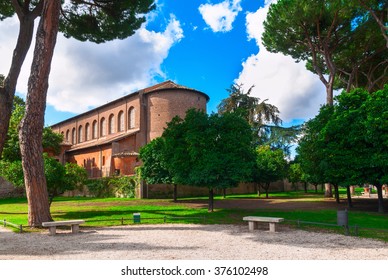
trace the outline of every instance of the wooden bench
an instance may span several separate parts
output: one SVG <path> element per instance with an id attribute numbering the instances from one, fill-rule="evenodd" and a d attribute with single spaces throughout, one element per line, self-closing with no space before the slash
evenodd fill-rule
<path id="1" fill-rule="evenodd" d="M 251 231 L 258 228 L 258 223 L 260 222 L 264 222 L 269 223 L 269 231 L 271 232 L 275 232 L 276 230 L 275 226 L 277 222 L 278 223 L 284 221 L 284 218 L 265 217 L 251 216 L 246 216 L 248 217 L 243 217 L 243 221 L 248 221 L 248 226 L 250 231 Z"/>
<path id="2" fill-rule="evenodd" d="M 71 227 L 72 233 L 78 233 L 79 231 L 79 225 L 85 222 L 84 220 L 67 220 L 65 221 L 61 221 L 43 222 L 42 225 L 44 227 L 48 227 L 49 229 L 49 235 L 55 235 L 56 233 L 56 227 L 59 226 L 63 226 L 70 225 Z"/>

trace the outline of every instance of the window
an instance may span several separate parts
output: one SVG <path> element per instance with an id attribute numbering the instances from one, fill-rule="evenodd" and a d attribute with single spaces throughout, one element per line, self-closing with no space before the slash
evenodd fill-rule
<path id="1" fill-rule="evenodd" d="M 85 141 L 91 140 L 90 139 L 90 127 L 89 123 L 86 123 L 85 128 Z"/>
<path id="2" fill-rule="evenodd" d="M 94 139 L 98 138 L 98 127 L 97 122 L 98 121 L 94 120 L 92 126 L 92 138 Z"/>
<path id="3" fill-rule="evenodd" d="M 72 144 L 76 144 L 76 130 L 74 127 L 72 130 Z"/>
<path id="4" fill-rule="evenodd" d="M 120 111 L 118 115 L 118 130 L 119 132 L 124 131 L 124 112 L 122 111 Z"/>
<path id="5" fill-rule="evenodd" d="M 115 133 L 115 127 L 114 120 L 114 116 L 112 113 L 109 117 L 109 134 L 111 134 Z"/>
<path id="6" fill-rule="evenodd" d="M 78 143 L 81 143 L 83 140 L 83 133 L 82 128 L 83 130 L 82 126 L 79 126 L 78 131 Z"/>
<path id="7" fill-rule="evenodd" d="M 67 142 L 69 142 L 70 138 L 69 139 L 70 135 L 70 130 L 67 130 L 66 133 L 66 138 L 65 138 Z"/>
<path id="8" fill-rule="evenodd" d="M 105 136 L 106 134 L 106 122 L 105 118 L 102 118 L 100 122 L 100 136 Z"/>
<path id="9" fill-rule="evenodd" d="M 135 109 L 132 107 L 131 107 L 128 112 L 128 128 L 130 129 L 135 128 Z"/>

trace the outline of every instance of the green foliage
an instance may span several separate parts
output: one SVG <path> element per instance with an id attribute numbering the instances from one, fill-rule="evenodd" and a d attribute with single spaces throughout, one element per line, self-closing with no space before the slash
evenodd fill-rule
<path id="1" fill-rule="evenodd" d="M 268 191 L 271 183 L 276 181 L 281 180 L 286 177 L 287 171 L 287 162 L 285 159 L 285 155 L 281 149 L 272 150 L 269 146 L 259 146 L 256 150 L 256 164 L 253 175 L 253 180 L 266 190 L 267 196 L 268 198 Z"/>
<path id="2" fill-rule="evenodd" d="M 128 198 L 134 198 L 135 196 L 136 181 L 134 177 L 124 176 L 118 176 L 116 177 L 106 177 L 95 179 L 90 179 L 86 181 L 86 185 L 88 189 L 90 194 L 95 197 L 101 198 L 112 197 L 116 197 L 116 196 Z"/>
<path id="3" fill-rule="evenodd" d="M 145 15 L 155 8 L 154 0 L 106 0 L 102 1 L 98 0 L 92 1 L 72 1 L 63 5 L 62 10 L 62 14 L 60 22 L 60 30 L 64 33 L 65 37 L 72 37 L 81 41 L 90 41 L 100 43 L 116 39 L 124 39 L 134 34 L 135 31 L 140 28 L 141 24 L 145 22 Z"/>
<path id="4" fill-rule="evenodd" d="M 345 187 L 367 183 L 375 185 L 378 189 L 379 201 L 379 212 L 383 211 L 383 206 L 381 186 L 388 182 L 388 143 L 387 139 L 388 129 L 388 85 L 385 89 L 370 94 L 364 89 L 356 89 L 349 93 L 343 93 L 336 98 L 337 102 L 332 108 L 323 107 L 317 117 L 306 124 L 307 129 L 298 149 L 302 169 L 311 176 L 319 177 L 321 181 L 326 181 Z"/>
<path id="5" fill-rule="evenodd" d="M 1 21 L 9 17 L 12 17 L 14 14 L 14 10 L 11 1 L 0 1 L 0 21 Z"/>
<path id="6" fill-rule="evenodd" d="M 21 160 L 15 161 L 9 162 L 11 161 L 0 160 L 0 176 L 4 178 L 8 181 L 12 183 L 15 187 L 24 187 L 24 178 L 22 165 Z"/>
<path id="7" fill-rule="evenodd" d="M 109 188 L 109 178 L 107 177 L 102 177 L 104 178 L 92 179 L 87 180 L 86 185 L 88 189 L 91 196 L 100 198 L 107 197 L 112 197 L 113 195 L 110 189 Z"/>
<path id="8" fill-rule="evenodd" d="M 288 169 L 287 176 L 288 180 L 292 183 L 294 184 L 297 183 L 302 182 L 303 178 L 303 172 L 300 163 L 291 163 Z"/>
<path id="9" fill-rule="evenodd" d="M 165 139 L 161 137 L 158 137 L 140 149 L 140 157 L 143 163 L 139 170 L 142 179 L 144 179 L 147 183 L 152 184 L 173 184 L 173 177 L 167 168 L 166 155 Z"/>
<path id="10" fill-rule="evenodd" d="M 212 188 L 224 188 L 237 186 L 238 183 L 248 179 L 252 168 L 253 158 L 251 143 L 252 138 L 250 126 L 245 120 L 235 114 L 229 113 L 220 116 L 216 114 L 209 116 L 200 111 L 189 110 L 184 120 L 177 118 L 169 123 L 162 137 L 166 140 L 167 160 L 168 169 L 173 175 L 174 182 L 181 184 Z"/>
<path id="11" fill-rule="evenodd" d="M 82 190 L 82 189 L 86 182 L 88 178 L 86 170 L 82 167 L 74 163 L 66 163 L 64 167 L 65 173 L 64 183 L 65 183 L 70 190 L 75 189 Z"/>
<path id="12" fill-rule="evenodd" d="M 61 134 L 53 132 L 53 130 L 49 127 L 45 127 L 43 130 L 43 137 L 42 142 L 43 148 L 51 151 L 56 155 L 60 154 L 61 148 L 61 143 L 63 142 L 64 136 Z"/>
<path id="13" fill-rule="evenodd" d="M 386 74 L 388 50 L 385 46 L 385 42 L 381 35 L 379 24 L 375 20 L 373 13 L 378 14 L 380 19 L 384 18 L 384 8 L 387 4 L 380 0 L 374 1 L 351 0 L 347 1 L 337 0 L 280 0 L 271 5 L 264 26 L 265 30 L 262 37 L 264 46 L 271 52 L 279 52 L 292 57 L 298 61 L 306 61 L 306 68 L 317 74 L 326 86 L 330 87 L 330 80 L 335 83 L 336 87 L 343 88 L 348 90 L 358 87 L 363 87 L 370 91 L 381 89 L 388 79 Z M 329 80 L 323 75 L 329 73 Z M 369 2 L 362 6 L 360 2 Z"/>
<path id="14" fill-rule="evenodd" d="M 21 157 L 19 143 L 19 135 L 18 131 L 20 122 L 24 116 L 25 110 L 25 103 L 23 99 L 15 95 L 12 109 L 12 113 L 6 141 L 5 144 L 2 155 L 2 159 L 6 161 L 20 161 Z M 60 145 L 63 140 L 63 135 L 53 132 L 50 127 L 45 127 L 43 130 L 43 140 L 42 144 L 44 149 L 52 152 L 55 154 L 60 154 Z"/>
<path id="15" fill-rule="evenodd" d="M 114 177 L 109 180 L 109 184 L 113 189 L 115 196 L 123 197 L 128 198 L 135 198 L 135 193 L 136 183 L 134 177 L 130 176 L 117 176 L 119 177 Z"/>
<path id="16" fill-rule="evenodd" d="M 186 112 L 185 120 L 177 117 L 172 120 L 167 126 L 162 136 L 165 142 L 165 163 L 169 174 L 171 174 L 173 183 L 178 184 L 209 188 L 209 210 L 213 211 L 213 189 L 217 188 L 224 189 L 237 186 L 239 182 L 250 180 L 253 165 L 252 134 L 250 124 L 235 113 L 226 113 L 222 115 L 215 114 L 208 116 L 206 113 L 192 109 Z"/>
<path id="17" fill-rule="evenodd" d="M 250 87 L 246 93 L 242 90 L 242 85 L 233 84 L 227 91 L 229 92 L 229 96 L 221 101 L 217 108 L 220 115 L 227 113 L 234 113 L 246 120 L 251 125 L 255 138 L 254 140 L 256 145 L 269 145 L 273 148 L 279 148 L 284 150 L 289 156 L 291 146 L 293 145 L 299 133 L 299 127 L 297 126 L 286 128 L 279 126 L 282 122 L 279 116 L 279 111 L 277 107 L 266 102 L 269 100 L 260 101 L 260 98 L 250 96 L 252 90 L 254 86 Z"/>
<path id="18" fill-rule="evenodd" d="M 25 103 L 23 99 L 15 95 L 14 99 L 8 132 L 6 140 L 1 158 L 7 161 L 20 161 L 21 157 L 19 145 L 19 141 L 18 130 L 19 124 L 24 115 L 25 109 Z"/>

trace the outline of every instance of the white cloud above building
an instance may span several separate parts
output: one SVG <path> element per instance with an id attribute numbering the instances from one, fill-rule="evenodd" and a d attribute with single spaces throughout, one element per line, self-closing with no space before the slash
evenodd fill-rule
<path id="1" fill-rule="evenodd" d="M 266 1 L 265 7 L 259 9 L 255 12 L 246 14 L 246 24 L 248 40 L 255 40 L 259 48 L 259 52 L 250 56 L 247 60 L 243 62 L 243 69 L 235 82 L 239 84 L 243 84 L 246 90 L 253 85 L 256 85 L 252 91 L 252 95 L 258 97 L 262 100 L 268 99 L 268 102 L 278 107 L 281 113 L 281 117 L 284 121 L 288 122 L 294 119 L 307 119 L 315 116 L 318 112 L 320 105 L 325 103 L 325 88 L 316 75 L 306 69 L 303 62 L 297 63 L 291 57 L 278 53 L 269 53 L 262 44 L 261 37 L 264 31 L 263 23 L 267 14 L 269 5 L 272 1 Z"/>
<path id="2" fill-rule="evenodd" d="M 82 112 L 118 98 L 135 90 L 146 87 L 155 82 L 156 77 L 164 77 L 165 75 L 161 69 L 161 65 L 169 53 L 172 46 L 180 41 L 184 37 L 180 22 L 171 14 L 169 20 L 164 30 L 157 32 L 148 30 L 146 23 L 131 37 L 124 40 L 116 40 L 102 44 L 96 44 L 88 42 L 80 42 L 73 39 L 66 39 L 59 33 L 50 74 L 50 84 L 47 99 L 47 104 L 54 106 L 55 110 L 76 113 Z M 15 17 L 4 21 L 0 25 L 0 73 L 4 74 L 8 73 L 19 24 Z M 25 95 L 27 91 L 27 84 L 32 57 L 33 43 L 28 56 L 24 64 L 22 72 L 18 82 L 17 90 L 21 95 Z"/>
<path id="3" fill-rule="evenodd" d="M 203 19 L 213 32 L 226 32 L 231 31 L 233 27 L 233 23 L 237 17 L 238 13 L 242 11 L 241 0 L 227 0 L 217 4 L 212 4 L 208 3 L 200 5 L 199 10 L 201 14 Z"/>

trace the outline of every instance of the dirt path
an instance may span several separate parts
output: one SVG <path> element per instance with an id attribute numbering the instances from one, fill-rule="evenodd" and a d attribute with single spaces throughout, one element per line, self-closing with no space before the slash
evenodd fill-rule
<path id="1" fill-rule="evenodd" d="M 0 227 L 0 260 L 25 259 L 65 259 L 76 260 L 80 259 L 115 260 L 168 260 L 179 259 L 183 260 L 198 259 L 231 260 L 235 259 L 296 260 L 300 259 L 319 260 L 347 259 L 360 260 L 388 260 L 388 244 L 380 241 L 332 234 L 309 232 L 281 227 L 279 232 L 273 233 L 263 230 L 249 232 L 246 225 L 192 225 L 165 224 L 161 225 L 147 225 L 125 226 L 106 228 L 83 228 L 80 234 L 71 234 L 67 231 L 61 231 L 55 236 L 48 236 L 47 232 L 41 233 L 33 233 L 17 234 Z"/>

